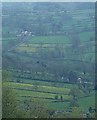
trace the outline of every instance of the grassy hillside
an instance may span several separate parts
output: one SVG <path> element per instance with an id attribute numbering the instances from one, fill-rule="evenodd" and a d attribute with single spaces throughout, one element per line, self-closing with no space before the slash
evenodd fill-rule
<path id="1" fill-rule="evenodd" d="M 2 25 L 3 27 L 2 32 L 3 32 L 2 36 L 3 58 L 2 65 L 3 63 L 3 69 L 7 71 L 7 72 L 11 71 L 11 76 L 5 86 L 15 91 L 17 96 L 16 99 L 18 107 L 24 106 L 24 102 L 30 99 L 35 101 L 39 100 L 46 104 L 49 110 L 54 110 L 56 114 L 60 110 L 62 115 L 62 109 L 69 118 L 72 113 L 72 111 L 76 106 L 80 111 L 80 107 L 83 111 L 84 110 L 81 116 L 85 113 L 86 115 L 92 105 L 93 109 L 95 105 L 95 92 L 94 88 L 95 80 L 95 25 L 95 19 L 94 4 L 91 3 L 91 8 L 89 3 L 84 5 L 79 3 L 39 3 L 3 3 L 3 10 L 2 17 L 3 21 Z"/>

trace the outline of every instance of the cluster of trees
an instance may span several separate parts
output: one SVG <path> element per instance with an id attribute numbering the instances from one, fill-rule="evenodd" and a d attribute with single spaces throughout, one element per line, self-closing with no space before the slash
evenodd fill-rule
<path id="1" fill-rule="evenodd" d="M 65 60 L 66 59 L 61 60 L 60 56 L 58 56 L 55 57 L 57 58 L 50 58 L 46 59 L 46 62 L 42 57 L 40 58 L 35 58 L 26 56 L 22 56 L 22 53 L 18 54 L 18 53 L 9 54 L 11 53 L 8 54 L 3 54 L 3 68 L 11 68 L 16 69 L 21 72 L 16 72 L 12 71 L 15 79 L 15 77 L 16 77 L 24 79 L 26 78 L 29 79 L 37 79 L 52 80 L 56 82 L 58 81 L 63 82 L 77 83 L 78 81 L 78 79 L 80 76 L 83 83 L 80 83 L 84 85 L 80 86 L 82 85 L 79 85 L 79 87 L 84 89 L 85 88 L 89 90 L 90 90 L 90 85 L 88 88 L 87 83 L 85 84 L 84 82 L 94 82 L 94 72 L 95 68 L 93 64 L 81 62 Z M 57 49 L 58 47 L 55 48 L 58 50 L 54 52 L 60 51 L 59 52 L 59 55 L 60 55 L 61 49 Z M 29 59 L 30 60 L 26 61 L 25 57 L 28 57 Z M 49 56 L 49 52 L 46 52 L 47 56 Z M 20 82 L 20 80 L 17 81 Z M 86 74 L 83 73 L 85 72 Z M 40 54 L 42 54 L 41 52 Z M 57 55 L 57 53 L 55 54 Z"/>
<path id="2" fill-rule="evenodd" d="M 68 4 L 66 6 L 66 2 L 64 5 L 57 3 L 50 4 L 50 3 L 42 3 L 37 4 L 31 3 L 27 4 L 21 3 L 20 4 L 16 3 L 15 4 L 11 3 L 7 5 L 5 4 L 7 3 L 3 3 L 3 25 L 5 28 L 6 24 L 9 28 L 17 30 L 21 30 L 21 29 L 25 31 L 25 30 L 30 31 L 35 35 L 48 35 L 61 34 L 65 34 L 65 33 L 68 28 L 65 28 L 66 23 L 65 23 L 67 21 L 69 21 L 73 23 L 73 19 L 71 13 L 67 12 L 71 9 L 70 6 L 72 5 Z M 74 5 L 72 4 L 74 8 L 72 9 L 76 9 L 77 6 L 79 6 L 78 4 Z M 83 30 L 88 28 L 83 26 Z M 72 25 L 69 29 L 74 28 Z M 6 19 L 5 20 L 5 15 L 8 18 Z M 64 19 L 66 21 L 64 22 Z M 78 31 L 80 30 L 78 29 L 77 29 Z M 92 3 L 91 5 L 93 6 Z M 29 17 L 26 17 L 27 16 Z"/>
<path id="3" fill-rule="evenodd" d="M 83 115 L 84 111 L 80 109 L 80 108 L 77 102 L 77 99 L 79 95 L 79 92 L 77 88 L 75 89 L 71 89 L 70 93 L 73 97 L 72 101 L 70 103 L 70 107 L 72 107 L 72 111 L 71 112 L 59 111 L 55 111 L 51 109 L 49 109 L 47 105 L 42 101 L 40 99 L 36 99 L 28 98 L 22 101 L 19 101 L 18 103 L 17 99 L 18 95 L 11 87 L 9 89 L 8 82 L 11 78 L 12 80 L 11 75 L 11 74 L 7 72 L 9 71 L 3 71 L 3 91 L 2 95 L 3 93 L 2 100 L 2 117 L 5 118 L 74 118 L 72 117 L 79 118 L 83 118 Z M 94 110 L 95 112 L 95 109 L 91 107 L 89 109 L 89 113 L 87 113 L 85 117 L 92 118 L 90 117 L 95 117 Z M 60 96 L 60 99 L 63 100 L 63 98 L 64 97 Z M 58 96 L 55 96 L 55 99 L 58 99 Z"/>
<path id="4" fill-rule="evenodd" d="M 18 95 L 17 94 L 11 87 L 9 89 L 8 82 L 11 79 L 9 73 L 8 73 L 5 71 L 3 71 L 3 87 L 2 91 L 3 89 L 2 98 L 2 117 L 5 118 L 45 118 L 47 117 L 48 119 L 49 114 L 47 110 L 47 108 L 45 104 L 43 104 L 43 102 L 39 100 L 34 99 L 36 100 L 34 100 L 30 99 L 22 101 L 22 103 L 20 102 L 19 104 L 17 100 Z"/>
<path id="5" fill-rule="evenodd" d="M 56 101 L 57 100 L 61 100 L 62 101 L 63 100 L 63 96 L 61 95 L 62 96 L 56 95 L 55 96 Z"/>

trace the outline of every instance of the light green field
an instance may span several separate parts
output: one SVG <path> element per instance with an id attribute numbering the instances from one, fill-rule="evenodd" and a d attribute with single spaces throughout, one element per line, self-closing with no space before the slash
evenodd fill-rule
<path id="1" fill-rule="evenodd" d="M 89 41 L 90 38 L 96 35 L 95 34 L 94 32 L 84 32 L 79 34 L 80 40 L 81 43 L 87 41 Z"/>
<path id="2" fill-rule="evenodd" d="M 53 96 L 53 99 L 56 94 L 64 96 L 62 97 L 66 99 L 72 98 L 70 97 L 72 96 L 68 96 L 70 89 L 68 88 L 62 88 L 47 86 L 42 86 L 40 85 L 38 86 L 30 84 L 15 83 L 9 83 L 11 82 L 7 83 L 7 87 L 8 86 L 15 89 L 16 87 L 16 89 L 20 89 L 20 90 L 16 90 L 19 95 L 21 95 L 28 96 L 26 95 L 30 96 L 28 95 L 35 97 L 40 97 L 38 96 L 43 97 L 47 97 L 45 96 L 50 97 L 52 98 Z M 22 88 L 24 90 L 21 90 Z M 49 92 L 51 93 L 48 93 Z"/>
<path id="3" fill-rule="evenodd" d="M 38 85 L 40 86 L 36 85 L 38 86 L 31 84 L 18 83 L 14 83 L 10 82 L 9 81 L 8 86 L 11 86 L 13 88 L 18 88 L 25 89 L 26 91 L 26 89 L 30 90 L 34 90 L 36 86 L 37 89 L 35 90 L 38 91 L 36 90 L 41 91 L 48 92 L 57 93 L 64 94 L 68 94 L 70 90 L 69 88 L 65 88 L 55 87 L 48 86 L 44 86 Z"/>
<path id="4" fill-rule="evenodd" d="M 17 50 L 21 52 L 21 51 L 30 52 L 36 52 L 36 48 L 34 47 L 35 48 L 31 47 L 17 47 Z"/>
<path id="5" fill-rule="evenodd" d="M 31 37 L 33 38 L 29 40 L 26 42 L 31 44 L 32 43 L 41 43 L 39 44 L 44 43 L 46 43 L 44 44 L 49 43 L 70 43 L 69 38 L 66 36 L 33 36 L 35 37 Z"/>
<path id="6" fill-rule="evenodd" d="M 90 107 L 90 106 L 95 107 L 96 102 L 95 99 L 95 92 L 93 91 L 90 96 L 79 99 L 78 103 L 79 103 L 80 106 L 86 110 Z"/>

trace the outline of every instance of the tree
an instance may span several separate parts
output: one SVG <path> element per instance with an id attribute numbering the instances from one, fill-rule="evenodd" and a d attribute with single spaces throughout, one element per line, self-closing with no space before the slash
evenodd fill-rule
<path id="1" fill-rule="evenodd" d="M 21 103 L 17 103 L 17 95 L 15 91 L 13 90 L 11 86 L 9 88 L 9 84 L 11 83 L 7 82 L 4 82 L 3 84 L 3 88 L 2 103 L 2 114 L 3 118 L 37 118 L 35 117 L 40 118 L 48 118 L 49 114 L 47 110 L 48 110 L 46 105 L 41 100 L 37 99 L 33 100 L 35 99 L 32 100 L 31 98 L 27 100 L 27 98 L 24 102 L 24 104 L 22 107 L 23 102 L 23 100 L 21 105 Z"/>
<path id="2" fill-rule="evenodd" d="M 79 105 L 76 99 L 72 99 L 70 102 L 70 107 L 79 107 Z"/>
<path id="3" fill-rule="evenodd" d="M 10 81 L 9 83 L 8 80 L 10 80 L 11 76 L 8 71 L 4 70 L 3 73 L 3 77 L 2 92 L 2 118 L 25 118 L 23 117 L 27 116 L 26 111 L 25 113 L 22 109 L 18 108 L 17 99 L 16 100 L 17 96 L 17 93 L 13 90 L 11 84 L 9 88 Z"/>
<path id="4" fill-rule="evenodd" d="M 16 105 L 17 107 L 16 100 L 16 94 L 13 90 L 8 87 L 6 86 L 8 85 L 3 84 L 3 86 L 2 91 L 3 89 L 2 96 L 2 114 L 3 118 L 15 118 L 16 116 L 15 112 L 16 114 Z"/>
<path id="5" fill-rule="evenodd" d="M 83 110 L 82 109 L 78 107 L 74 107 L 72 110 L 71 114 L 70 115 L 71 118 L 83 118 Z"/>
<path id="6" fill-rule="evenodd" d="M 68 77 L 70 82 L 73 83 L 77 82 L 77 77 L 78 79 L 76 72 L 70 71 Z"/>
<path id="7" fill-rule="evenodd" d="M 2 95 L 2 117 L 4 118 L 8 118 L 15 117 L 15 114 L 14 114 L 16 110 L 15 107 L 16 109 L 16 105 L 15 96 L 14 92 L 10 89 L 9 88 L 7 83 L 10 78 L 10 76 L 9 72 L 8 72 L 5 70 L 3 70 L 2 73 L 2 83 L 3 81 L 2 88 L 2 92 L 3 90 Z"/>
<path id="8" fill-rule="evenodd" d="M 80 91 L 76 86 L 75 88 L 71 88 L 69 94 L 69 95 L 73 96 L 74 100 L 76 98 L 77 99 L 80 95 Z"/>
<path id="9" fill-rule="evenodd" d="M 6 70 L 2 70 L 2 82 L 4 83 L 10 80 L 11 78 L 11 72 L 10 72 Z"/>
<path id="10" fill-rule="evenodd" d="M 56 101 L 58 99 L 58 95 L 56 95 L 55 97 Z"/>
<path id="11" fill-rule="evenodd" d="M 17 79 L 17 83 L 20 83 L 22 81 L 19 79 Z"/>
<path id="12" fill-rule="evenodd" d="M 63 100 L 63 96 L 61 95 L 60 99 Z"/>
<path id="13" fill-rule="evenodd" d="M 71 40 L 72 46 L 70 46 L 74 49 L 77 49 L 77 51 L 80 44 L 80 39 L 76 32 L 72 31 L 69 33 L 69 37 Z M 75 31 L 76 31 L 76 30 L 75 29 Z"/>
<path id="14" fill-rule="evenodd" d="M 44 102 L 38 99 L 33 99 L 29 98 L 29 99 L 24 101 L 24 109 L 28 114 L 29 112 L 29 118 L 48 118 L 49 116 L 49 115 L 48 111 L 47 106 L 43 103 Z"/>

